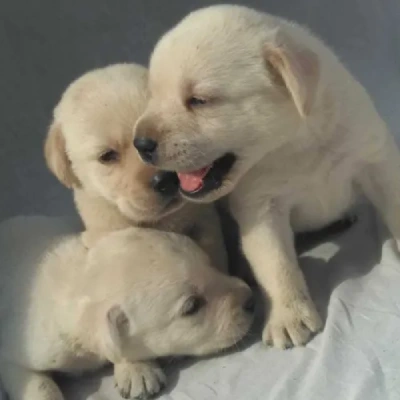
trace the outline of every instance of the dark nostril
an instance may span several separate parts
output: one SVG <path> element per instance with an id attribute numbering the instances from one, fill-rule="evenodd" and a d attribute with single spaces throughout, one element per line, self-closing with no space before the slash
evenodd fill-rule
<path id="1" fill-rule="evenodd" d="M 155 153 L 155 151 L 157 147 L 157 142 L 152 139 L 144 137 L 138 137 L 134 139 L 133 143 L 135 148 L 137 149 L 144 161 L 150 162 L 154 161 Z"/>
<path id="2" fill-rule="evenodd" d="M 139 151 L 154 152 L 157 146 L 157 142 L 152 139 L 144 137 L 138 137 L 134 139 L 134 145 Z"/>
<path id="3" fill-rule="evenodd" d="M 178 191 L 179 187 L 179 180 L 177 174 L 173 172 L 165 171 L 161 171 L 154 175 L 151 181 L 151 185 L 156 192 L 166 197 L 170 197 L 176 195 Z"/>
<path id="4" fill-rule="evenodd" d="M 256 304 L 254 295 L 252 293 L 250 296 L 245 302 L 243 306 L 244 311 L 248 312 L 249 313 L 254 313 Z"/>

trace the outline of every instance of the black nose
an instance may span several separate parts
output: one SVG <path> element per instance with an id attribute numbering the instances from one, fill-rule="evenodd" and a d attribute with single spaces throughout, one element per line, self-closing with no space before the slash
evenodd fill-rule
<path id="1" fill-rule="evenodd" d="M 160 171 L 154 175 L 151 181 L 152 186 L 155 191 L 163 196 L 167 197 L 171 197 L 175 196 L 178 192 L 179 188 L 179 180 L 177 174 L 173 172 L 165 171 Z"/>
<path id="2" fill-rule="evenodd" d="M 152 139 L 144 137 L 136 137 L 133 142 L 134 146 L 138 151 L 140 155 L 144 161 L 150 163 L 154 163 L 155 161 L 157 145 L 157 142 Z"/>
<path id="3" fill-rule="evenodd" d="M 243 305 L 243 308 L 245 312 L 250 313 L 254 313 L 256 304 L 255 299 L 253 294 L 251 294 L 248 299 L 247 299 Z"/>

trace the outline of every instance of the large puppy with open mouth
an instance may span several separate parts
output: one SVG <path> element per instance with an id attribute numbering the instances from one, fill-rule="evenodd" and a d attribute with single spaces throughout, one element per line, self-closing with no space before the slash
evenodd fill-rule
<path id="1" fill-rule="evenodd" d="M 45 153 L 47 164 L 56 177 L 66 186 L 73 189 L 75 202 L 86 229 L 83 237 L 86 245 L 91 246 L 107 232 L 131 226 L 148 226 L 167 231 L 172 231 L 189 235 L 208 253 L 216 267 L 226 271 L 227 267 L 227 259 L 218 216 L 213 205 L 196 205 L 185 202 L 179 192 L 179 182 L 175 173 L 157 170 L 153 167 L 143 164 L 132 145 L 132 131 L 137 120 L 145 108 L 148 96 L 147 91 L 147 71 L 144 67 L 134 64 L 117 64 L 89 72 L 70 84 L 54 111 L 54 119 L 49 130 L 45 144 Z"/>
<path id="2" fill-rule="evenodd" d="M 160 39 L 151 57 L 149 83 L 151 97 L 146 111 L 137 123 L 134 144 L 146 162 L 179 173 L 182 194 L 188 199 L 198 202 L 211 202 L 226 195 L 230 209 L 240 228 L 242 248 L 266 297 L 270 300 L 269 314 L 263 334 L 264 341 L 279 347 L 303 344 L 322 327 L 322 322 L 313 302 L 296 258 L 293 242 L 293 233 L 319 228 L 341 217 L 360 195 L 365 195 L 377 207 L 397 241 L 400 237 L 400 157 L 395 143 L 365 90 L 343 66 L 331 50 L 306 29 L 280 18 L 240 6 L 219 5 L 199 10 L 190 14 Z"/>
<path id="3" fill-rule="evenodd" d="M 106 234 L 89 249 L 84 246 L 80 237 L 72 234 L 63 220 L 43 217 L 17 217 L 4 222 L 0 226 L 0 360 L 0 377 L 11 400 L 62 400 L 63 396 L 50 374 L 55 371 L 76 374 L 98 368 L 106 363 L 113 363 L 116 387 L 124 398 L 146 398 L 160 391 L 167 379 L 155 359 L 162 356 L 181 355 L 205 355 L 232 346 L 246 334 L 253 320 L 254 304 L 251 290 L 244 282 L 221 273 L 213 267 L 205 253 L 190 239 L 183 235 L 151 229 L 131 227 Z"/>

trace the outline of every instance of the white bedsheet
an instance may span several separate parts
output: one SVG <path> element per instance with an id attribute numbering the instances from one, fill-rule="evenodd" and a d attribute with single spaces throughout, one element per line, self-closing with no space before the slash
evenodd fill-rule
<path id="1" fill-rule="evenodd" d="M 400 400 L 400 261 L 386 239 L 385 231 L 369 207 L 359 209 L 359 221 L 348 231 L 301 256 L 301 261 L 313 292 L 327 320 L 325 329 L 304 348 L 285 351 L 267 349 L 259 342 L 257 329 L 245 350 L 206 360 L 189 361 L 168 367 L 170 382 L 161 399 L 188 400 L 265 400 Z M 15 0 L 0 2 L 1 91 L 0 96 L 1 145 L 0 150 L 0 220 L 16 214 L 74 215 L 71 197 L 46 171 L 42 157 L 42 144 L 53 106 L 67 83 L 88 69 L 119 61 L 146 62 L 150 50 L 159 35 L 191 9 L 215 2 L 198 0 L 121 0 L 114 2 L 103 0 L 72 1 L 44 0 L 37 2 Z M 325 39 L 366 87 L 374 98 L 379 110 L 399 140 L 400 133 L 400 0 L 255 0 L 243 2 L 306 24 Z M 67 380 L 63 385 L 68 400 L 119 399 L 114 389 L 110 369 L 79 381 Z"/>

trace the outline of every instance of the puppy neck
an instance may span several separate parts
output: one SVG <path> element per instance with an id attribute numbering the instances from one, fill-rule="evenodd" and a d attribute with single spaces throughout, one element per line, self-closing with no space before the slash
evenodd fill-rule
<path id="1" fill-rule="evenodd" d="M 83 188 L 74 189 L 74 199 L 80 215 L 87 230 L 102 231 L 112 231 L 126 228 L 134 224 L 129 219 L 125 216 L 124 216 L 116 206 L 103 197 L 94 193 L 90 193 Z"/>

